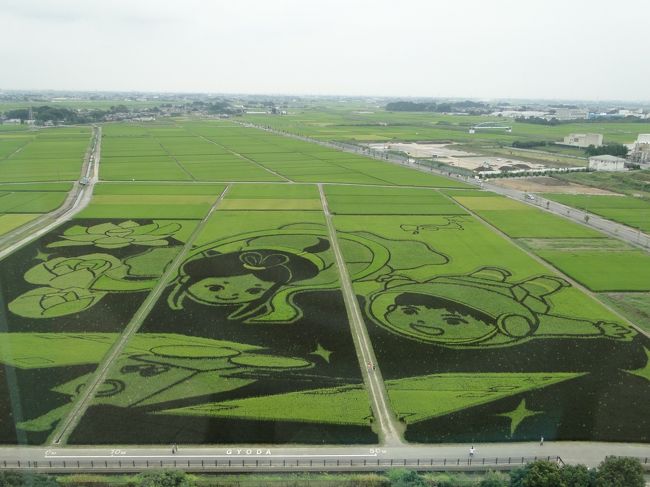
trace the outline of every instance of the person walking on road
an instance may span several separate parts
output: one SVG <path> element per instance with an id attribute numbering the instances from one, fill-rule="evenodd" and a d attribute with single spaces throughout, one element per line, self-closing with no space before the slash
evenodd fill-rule
<path id="1" fill-rule="evenodd" d="M 475 451 L 475 449 L 473 445 L 472 445 L 469 451 L 469 454 L 470 458 L 474 457 Z"/>

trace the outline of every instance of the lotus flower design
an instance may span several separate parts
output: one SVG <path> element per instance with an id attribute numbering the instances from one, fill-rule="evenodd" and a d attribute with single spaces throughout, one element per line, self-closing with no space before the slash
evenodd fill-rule
<path id="1" fill-rule="evenodd" d="M 170 245 L 166 239 L 178 231 L 182 226 L 177 223 L 169 223 L 162 225 L 155 223 L 142 225 L 133 221 L 125 221 L 118 224 L 108 222 L 87 227 L 80 225 L 76 225 L 66 230 L 61 236 L 63 240 L 47 245 L 51 248 L 73 246 L 92 245 L 104 249 L 117 249 L 133 245 L 152 247 L 158 247 Z"/>

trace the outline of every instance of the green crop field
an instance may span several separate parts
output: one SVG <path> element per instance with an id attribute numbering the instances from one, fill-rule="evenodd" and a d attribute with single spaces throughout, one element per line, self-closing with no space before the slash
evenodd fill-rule
<path id="1" fill-rule="evenodd" d="M 204 217 L 212 205 L 224 189 L 226 185 L 203 185 L 157 184 L 117 183 L 102 183 L 97 185 L 93 199 L 90 205 L 79 213 L 78 218 L 119 218 L 127 215 L 131 218 L 145 218 L 195 219 Z"/>
<path id="2" fill-rule="evenodd" d="M 334 222 L 392 405 L 397 417 L 407 425 L 405 439 L 418 442 L 516 441 L 550 434 L 557 438 L 585 437 L 613 439 L 611 431 L 587 425 L 579 419 L 617 406 L 603 394 L 598 401 L 592 396 L 575 396 L 575 388 L 594 391 L 603 375 L 627 384 L 641 394 L 639 376 L 620 374 L 620 367 L 643 375 L 646 359 L 645 338 L 592 298 L 469 215 L 429 216 L 336 215 Z M 484 211 L 512 211 L 511 218 L 516 219 L 522 210 L 501 198 L 475 197 L 477 206 L 501 209 Z M 634 410 L 632 420 L 618 423 L 619 430 L 635 437 L 635 425 L 645 420 Z M 592 247 L 605 238 L 575 238 L 571 227 L 564 241 L 590 241 Z M 550 418 L 546 412 L 562 403 L 562 418 Z M 357 277 L 368 261 L 373 261 L 373 274 Z M 553 238 L 526 239 L 529 249 L 537 240 L 554 241 Z M 557 234 L 559 226 L 550 225 L 547 233 Z M 624 358 L 618 352 L 627 347 L 631 355 Z M 626 395 L 627 399 L 639 404 L 638 400 Z M 604 269 L 603 278 L 612 275 Z M 572 407 L 578 401 L 580 412 Z"/>
<path id="3" fill-rule="evenodd" d="M 495 196 L 491 197 L 457 196 L 451 195 L 454 199 L 469 210 L 474 212 L 489 223 L 512 238 L 529 238 L 538 237 L 551 238 L 556 237 L 560 238 L 573 237 L 593 238 L 604 237 L 604 235 L 587 227 L 562 218 L 505 197 Z"/>
<path id="4" fill-rule="evenodd" d="M 612 306 L 619 311 L 625 316 L 647 332 L 650 332 L 650 293 L 609 293 L 600 295 L 600 299 Z"/>
<path id="5" fill-rule="evenodd" d="M 616 291 L 650 291 L 650 256 L 647 252 L 633 250 L 613 252 L 591 251 L 563 251 L 543 250 L 536 253 L 579 282 L 593 291 L 603 292 Z"/>
<path id="6" fill-rule="evenodd" d="M 52 183 L 50 184 L 8 184 L 0 185 L 0 236 L 8 233 L 35 219 L 44 213 L 50 212 L 58 208 L 66 200 L 67 192 L 71 187 L 71 183 Z"/>
<path id="7" fill-rule="evenodd" d="M 332 109 L 324 110 L 320 108 L 295 110 L 284 116 L 260 115 L 246 115 L 246 120 L 262 125 L 269 126 L 285 131 L 328 140 L 363 141 L 382 141 L 395 140 L 418 141 L 451 141 L 478 144 L 499 144 L 507 145 L 516 140 L 559 140 L 571 133 L 603 133 L 605 142 L 633 143 L 639 133 L 650 133 L 650 123 L 590 122 L 577 122 L 551 126 L 525 123 L 509 119 L 505 119 L 512 128 L 512 132 L 496 131 L 484 131 L 474 134 L 469 134 L 469 127 L 480 122 L 491 121 L 504 122 L 503 118 L 497 117 L 454 115 L 420 112 L 389 112 L 377 107 L 364 109 L 363 113 L 349 109 Z"/>
<path id="8" fill-rule="evenodd" d="M 422 215 L 462 215 L 468 213 L 439 192 L 429 190 L 393 188 L 387 187 L 373 187 L 335 186 L 328 185 L 325 189 L 331 212 L 335 214 L 385 214 Z"/>
<path id="9" fill-rule="evenodd" d="M 300 442 L 365 443 L 376 438 L 370 427 L 372 415 L 347 320 L 323 214 L 313 211 L 249 211 L 244 214 L 223 209 L 212 214 L 166 291 L 109 372 L 110 381 L 125 384 L 123 393 L 96 398 L 70 440 L 74 443 L 103 443 L 116 438 L 125 443 L 184 441 L 215 443 L 238 441 L 257 442 Z M 248 186 L 234 186 L 231 201 L 273 201 L 274 186 L 267 186 L 261 192 L 266 198 L 250 198 Z M 152 366 L 163 371 L 154 378 L 130 372 Z M 293 191 L 296 203 L 315 193 L 303 189 Z M 72 391 L 83 378 L 57 388 L 59 392 Z M 108 410 L 113 418 L 120 417 L 119 426 L 108 425 L 104 415 Z M 198 424 L 212 425 L 197 437 Z M 150 428 L 152 424 L 178 425 L 178 427 Z"/>
<path id="10" fill-rule="evenodd" d="M 379 368 L 387 391 L 386 401 L 407 441 L 419 443 L 456 443 L 548 440 L 649 441 L 648 337 L 628 322 L 648 330 L 650 254 L 549 212 L 443 177 L 221 120 L 169 120 L 160 123 L 104 124 L 99 177 L 90 204 L 71 219 L 0 261 L 0 300 L 2 304 L 0 391 L 0 409 L 9 420 L 0 422 L 0 443 L 45 445 L 58 435 L 97 367 L 107 371 L 105 381 L 92 392 L 89 406 L 63 437 L 67 445 L 190 444 L 377 444 L 383 432 L 373 413 L 365 376 Z M 43 131 L 0 131 L 0 235 L 60 206 L 78 175 L 90 133 L 85 127 Z M 245 116 L 253 120 L 318 137 L 352 140 L 435 140 L 455 136 L 469 140 L 467 125 L 485 118 L 420 114 L 355 114 L 335 110 L 274 117 Z M 591 211 L 645 212 L 641 198 L 599 197 L 588 201 Z M 359 308 L 377 364 L 365 364 L 345 300 Z M 340 249 L 353 292 L 345 295 L 334 249 Z M 549 137 L 548 127 L 517 124 L 512 128 L 540 138 Z M 479 134 L 486 143 L 508 142 L 511 134 Z M 606 128 L 613 137 L 627 138 L 628 123 Z M 75 176 L 69 179 L 51 176 L 62 169 Z M 117 342 L 120 348 L 110 364 L 106 358 Z"/>
<path id="11" fill-rule="evenodd" d="M 650 232 L 650 199 L 644 199 L 631 196 L 582 195 L 544 194 L 543 196 L 554 201 L 583 210 L 646 232 Z"/>

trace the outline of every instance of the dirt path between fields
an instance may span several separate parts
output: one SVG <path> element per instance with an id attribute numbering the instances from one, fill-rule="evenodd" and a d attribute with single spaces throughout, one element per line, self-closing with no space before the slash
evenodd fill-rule
<path id="1" fill-rule="evenodd" d="M 332 221 L 332 216 L 329 210 L 328 203 L 324 193 L 322 184 L 318 184 L 319 191 L 327 226 L 329 236 L 339 272 L 339 277 L 347 313 L 351 325 L 356 349 L 365 383 L 370 397 L 374 415 L 379 424 L 381 438 L 384 445 L 398 446 L 403 444 L 401 439 L 400 428 L 388 403 L 388 397 L 380 369 L 376 359 L 358 303 L 336 235 L 336 231 Z"/>

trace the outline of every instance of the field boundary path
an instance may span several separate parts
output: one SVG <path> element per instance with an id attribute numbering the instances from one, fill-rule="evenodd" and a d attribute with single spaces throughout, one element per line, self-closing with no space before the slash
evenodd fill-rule
<path id="1" fill-rule="evenodd" d="M 158 282 L 135 313 L 117 341 L 103 358 L 78 397 L 69 413 L 59 424 L 51 436 L 51 445 L 59 445 L 65 442 L 89 406 L 97 390 L 103 383 L 112 365 L 122 352 L 133 334 L 137 332 L 144 320 L 155 304 L 191 248 L 194 242 L 203 229 L 205 225 L 232 185 L 227 185 L 213 204 L 208 212 L 192 232 L 185 244 L 174 259 L 168 266 Z"/>
<path id="2" fill-rule="evenodd" d="M 394 154 L 381 153 L 348 143 L 321 140 L 272 128 L 247 122 L 241 122 L 233 121 L 241 125 L 255 128 L 279 135 L 359 155 L 386 162 L 402 165 L 422 172 L 431 173 L 454 180 L 459 179 L 468 184 L 506 196 L 566 218 L 586 226 L 591 227 L 634 246 L 650 252 L 650 235 L 627 226 L 584 211 L 561 204 L 535 195 L 534 200 L 528 197 L 529 193 L 515 189 L 505 188 L 459 175 L 452 176 L 450 172 L 431 167 L 421 167 L 410 161 L 407 157 Z"/>
<path id="3" fill-rule="evenodd" d="M 352 284 L 338 242 L 327 200 L 322 186 L 319 182 L 318 187 L 329 236 L 339 272 L 339 276 L 343 296 L 349 321 L 352 326 L 353 335 L 362 371 L 370 397 L 374 414 L 379 424 L 380 434 L 384 444 L 393 446 L 402 444 L 401 436 L 392 410 L 388 404 L 388 397 L 380 370 L 375 357 L 374 353 Z"/>
<path id="4" fill-rule="evenodd" d="M 650 471 L 650 446 L 643 444 L 574 442 L 546 442 L 543 446 L 537 442 L 476 444 L 475 456 L 469 457 L 470 444 L 411 445 L 390 447 L 360 446 L 284 446 L 252 445 L 199 447 L 180 445 L 177 453 L 172 455 L 170 447 L 115 446 L 109 447 L 0 447 L 0 469 L 29 469 L 41 472 L 129 472 L 165 468 L 179 468 L 185 471 L 198 472 L 205 471 L 230 473 L 244 472 L 359 471 L 383 471 L 393 468 L 410 468 L 418 470 L 456 471 L 510 470 L 528 462 L 541 459 L 567 464 L 583 464 L 593 468 L 609 455 L 639 458 L 646 471 Z"/>
<path id="5" fill-rule="evenodd" d="M 88 183 L 82 184 L 78 179 L 74 184 L 65 201 L 57 210 L 43 215 L 0 238 L 0 260 L 21 247 L 33 241 L 69 219 L 88 205 L 92 197 L 94 186 L 99 178 L 99 167 L 101 152 L 101 138 L 102 130 L 100 126 L 93 125 L 93 132 L 90 143 L 90 150 L 86 152 L 82 167 L 81 178 L 85 178 Z"/>
<path id="6" fill-rule="evenodd" d="M 293 183 L 294 181 L 280 174 L 253 160 L 214 141 L 204 136 L 188 130 L 186 130 L 190 133 L 204 140 L 225 150 L 233 155 L 242 159 L 280 178 L 289 183 Z"/>

